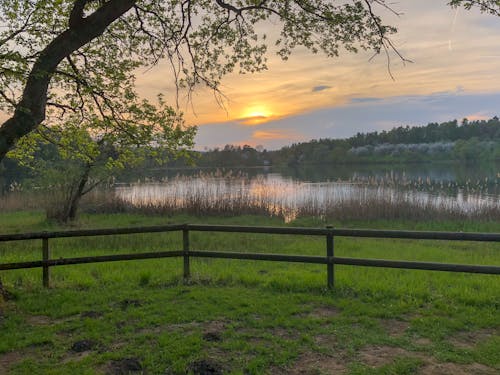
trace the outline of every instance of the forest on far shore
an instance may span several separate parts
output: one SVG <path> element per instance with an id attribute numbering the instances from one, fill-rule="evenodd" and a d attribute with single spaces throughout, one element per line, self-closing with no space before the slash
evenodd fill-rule
<path id="1" fill-rule="evenodd" d="M 336 139 L 328 138 L 293 144 L 277 150 L 265 150 L 262 146 L 252 147 L 248 145 L 240 146 L 228 145 L 202 152 L 191 151 L 191 160 L 181 159 L 173 160 L 165 165 L 159 165 L 155 160 L 147 159 L 141 165 L 128 169 L 124 172 L 129 177 L 135 174 L 144 176 L 144 171 L 152 169 L 194 167 L 211 167 L 216 168 L 266 166 L 287 166 L 296 167 L 304 165 L 328 163 L 329 164 L 417 163 L 443 161 L 458 161 L 471 163 L 500 160 L 500 119 L 496 116 L 488 120 L 480 120 L 470 121 L 464 118 L 460 123 L 456 120 L 440 123 L 430 123 L 425 126 L 399 126 L 388 131 L 360 133 L 345 139 Z M 14 160 L 6 158 L 0 165 L 0 182 L 5 186 L 31 177 L 31 171 Z M 45 159 L 65 163 L 58 155 L 57 147 L 42 144 L 36 158 Z"/>
<path id="2" fill-rule="evenodd" d="M 260 147 L 226 145 L 224 148 L 217 148 L 200 153 L 196 165 L 206 167 L 253 166 L 258 165 L 281 165 L 296 166 L 307 164 L 331 163 L 335 164 L 394 163 L 407 163 L 457 160 L 467 162 L 500 160 L 500 120 L 496 116 L 488 120 L 469 121 L 465 118 L 460 123 L 456 120 L 440 123 L 430 123 L 425 126 L 399 126 L 388 131 L 360 133 L 345 139 L 336 139 L 328 138 L 293 144 L 277 150 L 268 151 Z"/>

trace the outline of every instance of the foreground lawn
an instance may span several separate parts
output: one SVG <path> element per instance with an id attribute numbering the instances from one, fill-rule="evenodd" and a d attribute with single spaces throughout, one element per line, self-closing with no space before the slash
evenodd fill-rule
<path id="1" fill-rule="evenodd" d="M 414 374 L 496 374 L 500 369 L 500 278 L 494 276 L 336 266 L 336 289 L 326 290 L 326 266 L 228 260 L 192 259 L 192 280 L 188 283 L 182 282 L 182 259 L 153 260 L 55 267 L 51 269 L 52 289 L 41 289 L 41 270 L 3 271 L 0 276 L 13 298 L 0 306 L 0 374 L 117 374 L 136 373 L 159 374 L 211 374 L 224 373 L 247 374 Z M 455 242 L 335 238 L 336 254 L 344 256 L 500 265 L 500 244 Z M 265 252 L 324 255 L 325 238 L 269 235 L 191 233 L 192 249 Z M 52 257 L 61 257 L 180 249 L 182 239 L 179 233 L 50 240 Z M 257 225 L 283 225 L 279 221 L 262 217 L 210 218 L 177 217 L 167 218 L 132 215 L 86 215 L 79 221 L 77 227 L 104 227 L 192 222 Z M 418 223 L 332 223 L 341 226 L 399 229 L 486 231 L 499 231 L 499 223 Z M 39 212 L 0 214 L 0 233 L 57 229 L 55 224 L 46 223 Z M 41 259 L 40 241 L 0 243 L 0 263 Z M 304 220 L 290 225 L 321 226 L 325 224 L 312 220 Z"/>

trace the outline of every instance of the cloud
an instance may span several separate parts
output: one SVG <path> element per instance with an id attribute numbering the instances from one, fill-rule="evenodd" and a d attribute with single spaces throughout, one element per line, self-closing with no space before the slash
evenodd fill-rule
<path id="1" fill-rule="evenodd" d="M 196 139 L 197 149 L 201 149 L 205 146 L 210 147 L 220 147 L 226 144 L 249 144 L 253 146 L 261 143 L 266 149 L 273 150 L 292 143 L 322 138 L 347 138 L 359 132 L 366 132 L 388 130 L 396 126 L 421 126 L 431 122 L 442 122 L 456 119 L 460 121 L 464 116 L 471 120 L 489 118 L 499 114 L 498 105 L 500 101 L 500 92 L 477 94 L 451 91 L 447 93 L 436 93 L 429 95 L 408 95 L 379 98 L 374 97 L 369 100 L 354 100 L 344 105 L 325 108 L 287 117 L 273 118 L 259 125 L 258 129 L 248 126 L 236 121 L 199 126 Z"/>
<path id="2" fill-rule="evenodd" d="M 293 140 L 298 138 L 298 135 L 296 133 L 285 130 L 258 130 L 260 131 L 255 131 L 252 135 L 252 137 L 257 139 L 264 140 Z"/>
<path id="3" fill-rule="evenodd" d="M 268 121 L 270 117 L 261 115 L 256 115 L 258 116 L 253 116 L 245 117 L 234 120 L 236 122 L 245 125 L 257 125 L 262 123 Z"/>
<path id="4" fill-rule="evenodd" d="M 326 85 L 319 85 L 317 86 L 316 86 L 312 88 L 312 92 L 318 92 L 330 89 L 331 88 L 333 87 Z"/>

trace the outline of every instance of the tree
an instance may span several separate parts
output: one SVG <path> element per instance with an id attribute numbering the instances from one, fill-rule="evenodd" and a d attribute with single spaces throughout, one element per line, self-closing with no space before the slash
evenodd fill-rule
<path id="1" fill-rule="evenodd" d="M 119 68 L 125 66 L 136 68 L 156 64 L 161 58 L 170 61 L 173 75 L 180 87 L 191 89 L 198 84 L 204 84 L 216 91 L 221 77 L 237 68 L 244 73 L 265 69 L 266 39 L 255 31 L 254 24 L 271 19 L 281 25 L 281 37 L 277 42 L 280 56 L 285 60 L 296 46 L 303 45 L 315 52 L 322 50 L 329 56 L 337 56 L 342 47 L 354 53 L 360 48 L 373 50 L 377 53 L 392 46 L 388 37 L 395 29 L 383 24 L 372 8 L 375 4 L 386 6 L 383 0 L 354 1 L 342 4 L 332 1 L 308 0 L 269 1 L 243 0 L 232 1 L 214 0 L 7 0 L 0 2 L 0 22 L 7 27 L 0 34 L 0 92 L 3 109 L 11 114 L 0 128 L 0 160 L 22 137 L 36 129 L 46 120 L 47 108 L 60 112 L 63 117 L 70 111 L 77 111 L 89 102 L 102 109 L 102 117 L 111 117 L 115 111 L 113 96 L 108 93 L 108 85 L 120 86 Z"/>
<path id="2" fill-rule="evenodd" d="M 123 118 L 119 126 L 94 114 L 87 113 L 86 119 L 82 121 L 79 116 L 73 115 L 67 122 L 51 126 L 42 125 L 21 140 L 13 153 L 23 164 L 30 167 L 36 174 L 35 182 L 38 186 L 56 193 L 56 201 L 46 200 L 47 217 L 62 222 L 74 220 L 82 197 L 121 170 L 139 165 L 147 159 L 154 159 L 160 164 L 181 156 L 189 157 L 188 151 L 192 146 L 196 128 L 184 126 L 181 117 L 159 97 L 158 104 L 154 105 L 146 101 L 122 103 L 118 108 Z"/>
<path id="3" fill-rule="evenodd" d="M 33 131 L 46 120 L 47 108 L 58 109 L 62 117 L 69 111 L 77 111 L 87 100 L 102 110 L 102 117 L 114 117 L 114 97 L 107 93 L 107 84 L 119 86 L 120 77 L 114 72 L 117 66 L 137 67 L 154 65 L 161 59 L 167 59 L 171 63 L 173 75 L 179 85 L 190 89 L 201 83 L 217 91 L 221 77 L 237 68 L 242 72 L 251 72 L 266 69 L 266 36 L 258 33 L 253 25 L 268 20 L 281 27 L 281 35 L 277 41 L 279 55 L 285 60 L 296 46 L 305 46 L 315 53 L 321 51 L 332 57 L 338 55 L 342 49 L 355 53 L 360 49 L 399 54 L 389 38 L 396 28 L 384 25 L 377 13 L 380 8 L 390 9 L 386 0 L 355 0 L 343 2 L 330 0 L 41 0 L 3 0 L 0 4 L 0 23 L 6 26 L 0 34 L 0 106 L 11 115 L 0 127 L 0 162 L 19 139 Z M 477 5 L 481 10 L 498 15 L 500 6 L 496 0 L 451 0 L 450 5 L 470 8 Z"/>

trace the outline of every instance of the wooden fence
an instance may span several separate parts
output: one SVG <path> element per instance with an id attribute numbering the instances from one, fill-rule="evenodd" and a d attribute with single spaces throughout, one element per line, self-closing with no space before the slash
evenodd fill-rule
<path id="1" fill-rule="evenodd" d="M 50 267 L 77 264 L 175 257 L 184 257 L 183 274 L 185 279 L 190 278 L 190 258 L 199 257 L 289 262 L 320 264 L 325 264 L 327 272 L 327 286 L 331 289 L 334 285 L 334 265 L 345 265 L 410 269 L 488 274 L 500 274 L 500 266 L 488 265 L 474 265 L 375 259 L 336 257 L 334 242 L 335 237 L 358 237 L 404 239 L 500 242 L 500 233 L 475 233 L 451 232 L 375 230 L 363 229 L 309 228 L 275 227 L 218 225 L 183 224 L 177 225 L 79 230 L 14 234 L 8 234 L 0 235 L 0 242 L 36 240 L 41 240 L 42 260 L 35 261 L 0 264 L 0 271 L 41 267 L 43 271 L 43 285 L 49 288 L 50 280 Z M 259 253 L 193 250 L 190 246 L 189 235 L 191 231 L 209 232 L 252 233 L 315 236 L 325 236 L 325 256 L 317 256 Z M 183 245 L 183 250 L 83 257 L 51 259 L 50 254 L 49 239 L 92 236 L 119 235 L 146 233 L 171 232 L 182 231 Z"/>

